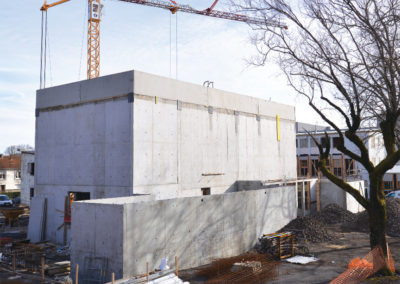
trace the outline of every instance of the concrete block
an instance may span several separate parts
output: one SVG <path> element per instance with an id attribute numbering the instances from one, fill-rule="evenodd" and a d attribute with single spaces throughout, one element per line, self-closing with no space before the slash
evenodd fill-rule
<path id="1" fill-rule="evenodd" d="M 31 201 L 31 206 L 30 206 L 32 214 L 30 215 L 28 229 L 28 233 L 27 237 L 30 241 L 32 243 L 36 243 L 41 241 L 43 222 L 43 218 L 45 213 L 44 208 L 45 198 L 39 197 L 34 197 Z"/>

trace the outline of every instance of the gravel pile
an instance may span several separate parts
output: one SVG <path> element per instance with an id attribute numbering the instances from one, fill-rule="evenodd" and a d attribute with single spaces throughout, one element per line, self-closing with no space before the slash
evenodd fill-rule
<path id="1" fill-rule="evenodd" d="M 387 234 L 391 236 L 400 236 L 400 199 L 390 198 L 388 199 L 387 200 L 387 216 L 388 214 L 387 223 Z"/>
<path id="2" fill-rule="evenodd" d="M 386 199 L 387 209 L 387 234 L 390 236 L 400 236 L 400 199 L 390 198 Z M 343 227 L 357 231 L 365 232 L 369 232 L 369 222 L 368 213 L 365 211 L 360 213 L 356 214 L 354 220 L 350 220 L 344 223 Z"/>
<path id="3" fill-rule="evenodd" d="M 323 222 L 323 223 L 328 225 L 342 223 L 354 222 L 355 218 L 356 220 L 357 215 L 349 211 L 348 211 L 336 204 L 328 204 L 324 209 L 319 212 L 315 213 L 312 217 L 317 218 Z"/>
<path id="4" fill-rule="evenodd" d="M 325 226 L 326 226 L 319 216 L 306 216 L 302 217 L 299 217 L 293 220 L 288 224 L 280 230 L 280 232 L 291 231 L 296 237 L 296 241 L 303 241 L 307 240 L 309 242 L 316 243 L 328 241 L 332 240 L 333 236 L 326 230 Z"/>

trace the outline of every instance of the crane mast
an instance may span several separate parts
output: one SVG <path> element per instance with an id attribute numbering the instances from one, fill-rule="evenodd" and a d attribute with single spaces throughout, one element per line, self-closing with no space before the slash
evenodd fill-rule
<path id="1" fill-rule="evenodd" d="M 100 31 L 101 11 L 101 7 L 100 0 L 88 0 L 88 26 L 87 49 L 87 78 L 91 79 L 99 77 L 100 73 Z"/>

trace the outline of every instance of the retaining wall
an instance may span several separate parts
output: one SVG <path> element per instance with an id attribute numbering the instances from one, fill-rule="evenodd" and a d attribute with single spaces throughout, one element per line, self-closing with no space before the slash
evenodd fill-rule
<path id="1" fill-rule="evenodd" d="M 196 197 L 192 197 L 144 202 L 137 201 L 136 197 L 115 198 L 72 203 L 71 258 L 73 268 L 78 263 L 81 280 L 90 278 L 89 262 L 103 265 L 108 281 L 113 271 L 117 279 L 140 274 L 146 272 L 146 262 L 149 262 L 151 271 L 159 266 L 162 258 L 168 257 L 173 266 L 174 256 L 178 256 L 180 269 L 193 267 L 210 263 L 213 259 L 238 255 L 245 252 L 254 246 L 257 240 L 262 234 L 275 232 L 296 217 L 296 192 L 294 187 L 282 187 Z"/>

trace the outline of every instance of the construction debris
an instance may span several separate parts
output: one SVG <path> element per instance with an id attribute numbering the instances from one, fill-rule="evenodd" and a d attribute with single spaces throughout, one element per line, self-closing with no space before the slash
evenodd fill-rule
<path id="1" fill-rule="evenodd" d="M 272 257 L 279 260 L 289 257 L 293 256 L 295 251 L 295 236 L 290 232 L 284 232 L 282 233 L 278 233 L 268 234 L 259 239 L 259 243 L 255 247 L 257 251 L 262 254 L 266 253 L 267 254 Z"/>
<path id="2" fill-rule="evenodd" d="M 313 257 L 303 256 L 298 255 L 290 258 L 285 259 L 285 261 L 292 263 L 299 264 L 309 264 L 307 263 L 318 261 L 318 258 Z"/>
<path id="3" fill-rule="evenodd" d="M 317 218 L 324 223 L 328 225 L 354 221 L 356 214 L 353 213 L 347 210 L 336 204 L 329 204 L 323 209 L 319 212 L 317 212 L 311 216 L 314 218 Z"/>
<path id="4" fill-rule="evenodd" d="M 326 229 L 326 224 L 317 216 L 305 216 L 303 217 L 299 217 L 293 220 L 288 224 L 280 230 L 280 232 L 291 231 L 295 236 L 297 241 L 306 241 L 316 243 L 329 241 L 333 239 L 333 237 Z"/>
<path id="5" fill-rule="evenodd" d="M 266 254 L 250 253 L 234 257 L 215 260 L 209 265 L 204 268 L 198 269 L 196 275 L 204 278 L 204 283 L 246 283 L 264 283 L 275 278 L 277 275 L 277 262 L 272 261 Z"/>
<path id="6" fill-rule="evenodd" d="M 392 198 L 386 198 L 387 210 L 387 235 L 395 237 L 396 236 L 400 236 L 400 199 Z M 369 227 L 369 219 L 367 210 L 357 214 L 353 214 L 354 216 L 353 220 L 348 220 L 350 221 L 344 223 L 343 226 L 344 228 L 356 231 L 365 232 L 369 232 L 370 228 Z"/>
<path id="7" fill-rule="evenodd" d="M 50 276 L 61 277 L 61 276 L 65 276 L 70 274 L 70 261 L 61 261 L 63 262 L 58 262 L 48 265 L 45 269 L 45 273 Z"/>

